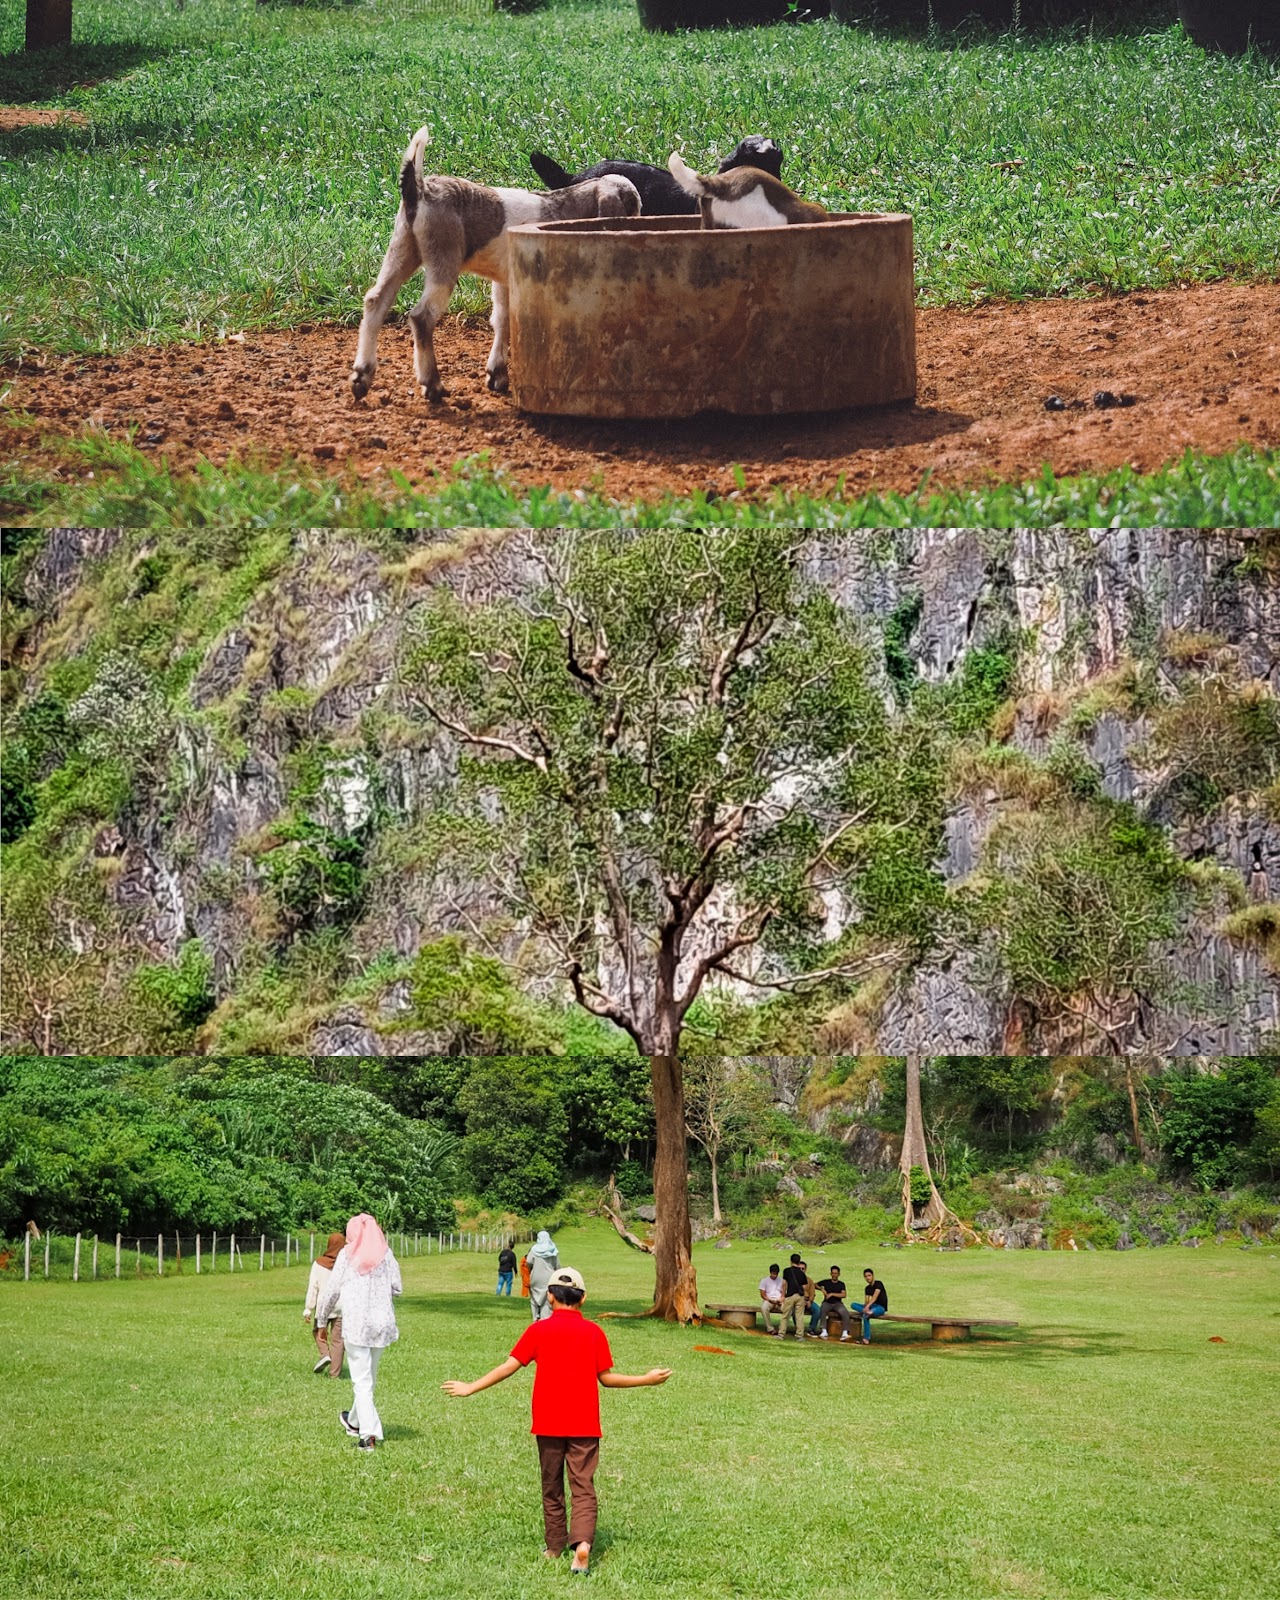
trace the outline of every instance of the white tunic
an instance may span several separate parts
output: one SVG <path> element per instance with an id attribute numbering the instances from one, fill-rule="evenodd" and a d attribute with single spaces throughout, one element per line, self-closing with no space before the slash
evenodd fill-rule
<path id="1" fill-rule="evenodd" d="M 380 1264 L 367 1274 L 359 1274 L 348 1264 L 348 1253 L 345 1247 L 338 1255 L 328 1282 L 322 1290 L 317 1308 L 317 1323 L 322 1325 L 335 1314 L 341 1314 L 344 1341 L 349 1345 L 383 1348 L 398 1340 L 392 1297 L 403 1292 L 399 1266 L 390 1247 Z"/>

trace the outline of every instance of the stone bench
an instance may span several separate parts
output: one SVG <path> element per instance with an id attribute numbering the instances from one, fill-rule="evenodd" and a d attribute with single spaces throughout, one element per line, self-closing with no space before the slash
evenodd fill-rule
<path id="1" fill-rule="evenodd" d="M 1019 1323 L 982 1317 L 970 1318 L 895 1315 L 887 1314 L 871 1319 L 878 1325 L 892 1322 L 930 1325 L 932 1340 L 950 1342 L 967 1340 L 970 1336 L 970 1330 L 976 1327 L 1015 1328 Z M 762 1303 L 755 1305 L 719 1305 L 708 1303 L 704 1309 L 717 1320 L 730 1327 L 745 1329 L 756 1329 L 758 1315 L 764 1308 Z M 860 1326 L 860 1315 L 850 1309 L 852 1322 Z M 833 1310 L 828 1321 L 839 1321 Z"/>

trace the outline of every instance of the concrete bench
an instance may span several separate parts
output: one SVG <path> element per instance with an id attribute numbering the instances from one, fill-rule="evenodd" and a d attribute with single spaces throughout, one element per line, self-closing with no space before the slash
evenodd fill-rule
<path id="1" fill-rule="evenodd" d="M 932 1340 L 950 1342 L 967 1340 L 970 1336 L 970 1330 L 976 1327 L 1015 1328 L 1019 1323 L 982 1317 L 970 1318 L 911 1316 L 887 1314 L 871 1319 L 878 1325 L 891 1322 L 930 1325 Z M 762 1303 L 755 1305 L 719 1305 L 708 1303 L 705 1310 L 727 1326 L 744 1329 L 756 1329 L 758 1315 L 764 1308 Z M 860 1328 L 860 1315 L 850 1309 L 851 1321 Z M 828 1320 L 838 1320 L 833 1310 Z"/>

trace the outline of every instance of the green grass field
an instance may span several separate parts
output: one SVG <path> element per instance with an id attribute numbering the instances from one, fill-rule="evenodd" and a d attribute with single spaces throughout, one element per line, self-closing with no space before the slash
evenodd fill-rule
<path id="1" fill-rule="evenodd" d="M 964 1345 L 934 1346 L 905 1327 L 878 1330 L 874 1348 L 805 1345 L 635 1321 L 606 1322 L 619 1370 L 676 1369 L 665 1388 L 604 1393 L 600 1529 L 593 1585 L 603 1593 L 684 1596 L 849 1595 L 874 1600 L 1257 1600 L 1272 1587 L 1280 1553 L 1274 1515 L 1280 1270 L 1275 1252 L 1210 1247 L 1111 1254 L 891 1253 L 862 1245 L 808 1258 L 856 1272 L 873 1263 L 890 1287 L 894 1310 L 986 1314 L 1020 1321 L 1018 1332 Z M 495 1302 L 487 1257 L 410 1258 L 397 1347 L 386 1356 L 378 1390 L 388 1443 L 372 1456 L 359 1456 L 336 1424 L 350 1389 L 312 1376 L 301 1310 L 306 1270 L 197 1280 L 4 1286 L 3 1378 L 11 1406 L 0 1470 L 6 1537 L 0 1544 L 0 1592 L 27 1600 L 287 1597 L 538 1596 L 565 1582 L 565 1567 L 544 1567 L 526 1374 L 464 1402 L 440 1394 L 445 1377 L 473 1378 L 504 1357 L 527 1316 L 520 1300 Z M 560 1235 L 562 1259 L 585 1271 L 594 1312 L 639 1310 L 651 1281 L 649 1265 L 596 1224 Z M 736 1241 L 731 1251 L 696 1250 L 703 1299 L 747 1300 L 776 1249 Z M 693 1350 L 701 1342 L 734 1351 L 730 1357 Z"/>
<path id="2" fill-rule="evenodd" d="M 726 153 L 745 132 L 768 132 L 784 144 L 790 183 L 836 208 L 913 212 L 921 298 L 934 303 L 1118 289 L 1280 272 L 1280 63 L 1205 55 L 1157 9 L 1124 32 L 910 39 L 821 24 L 653 37 L 641 32 L 632 0 L 561 1 L 530 17 L 495 16 L 479 6 L 408 8 L 398 0 L 352 5 L 259 7 L 252 1 L 76 0 L 77 44 L 68 58 L 21 57 L 22 7 L 6 6 L 0 29 L 0 102 L 67 107 L 87 115 L 89 126 L 30 127 L 0 137 L 0 352 L 96 350 L 326 317 L 354 323 L 390 232 L 400 154 L 416 125 L 433 125 L 432 166 L 488 182 L 533 183 L 526 153 L 535 145 L 571 162 L 628 153 L 662 162 L 676 145 L 700 164 Z M 469 282 L 454 303 L 478 310 L 488 289 Z"/>

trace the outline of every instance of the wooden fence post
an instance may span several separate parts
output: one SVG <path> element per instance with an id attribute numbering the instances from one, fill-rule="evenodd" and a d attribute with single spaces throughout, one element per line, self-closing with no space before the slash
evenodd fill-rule
<path id="1" fill-rule="evenodd" d="M 29 1232 L 25 1235 L 24 1250 L 24 1281 L 29 1281 L 30 1273 L 30 1251 L 31 1235 Z"/>
<path id="2" fill-rule="evenodd" d="M 273 1238 L 271 1245 L 271 1258 L 273 1269 L 275 1265 L 276 1242 Z"/>
<path id="3" fill-rule="evenodd" d="M 51 1234 L 46 1232 L 45 1241 L 44 1264 L 44 1275 L 47 1280 L 50 1275 L 50 1254 Z"/>
<path id="4" fill-rule="evenodd" d="M 196 1269 L 196 1275 L 200 1275 L 201 1269 L 201 1243 L 199 1231 L 196 1236 Z"/>
<path id="5" fill-rule="evenodd" d="M 157 1241 L 158 1246 L 157 1257 L 157 1276 L 163 1278 L 163 1235 L 159 1235 Z"/>
<path id="6" fill-rule="evenodd" d="M 235 1236 L 233 1232 L 230 1237 L 230 1261 L 229 1270 L 234 1271 L 235 1265 Z"/>
<path id="7" fill-rule="evenodd" d="M 175 1271 L 180 1274 L 182 1270 L 181 1243 L 180 1235 L 175 1231 Z"/>
<path id="8" fill-rule="evenodd" d="M 117 1231 L 115 1243 L 115 1277 L 119 1280 L 121 1273 L 121 1234 Z"/>
<path id="9" fill-rule="evenodd" d="M 92 1267 L 92 1280 L 96 1281 L 98 1261 L 99 1241 L 99 1236 L 95 1233 L 93 1244 Z"/>
<path id="10" fill-rule="evenodd" d="M 79 1275 L 80 1252 L 81 1244 L 81 1235 L 78 1231 L 75 1237 L 75 1243 L 73 1273 L 73 1281 L 78 1281 Z"/>
<path id="11" fill-rule="evenodd" d="M 314 1265 L 315 1255 L 314 1245 L 315 1243 L 315 1235 L 313 1231 L 309 1236 L 309 1262 Z"/>
<path id="12" fill-rule="evenodd" d="M 260 1234 L 260 1273 L 265 1270 L 265 1234 Z"/>
<path id="13" fill-rule="evenodd" d="M 135 1241 L 135 1276 L 141 1278 L 141 1241 L 139 1237 Z"/>

